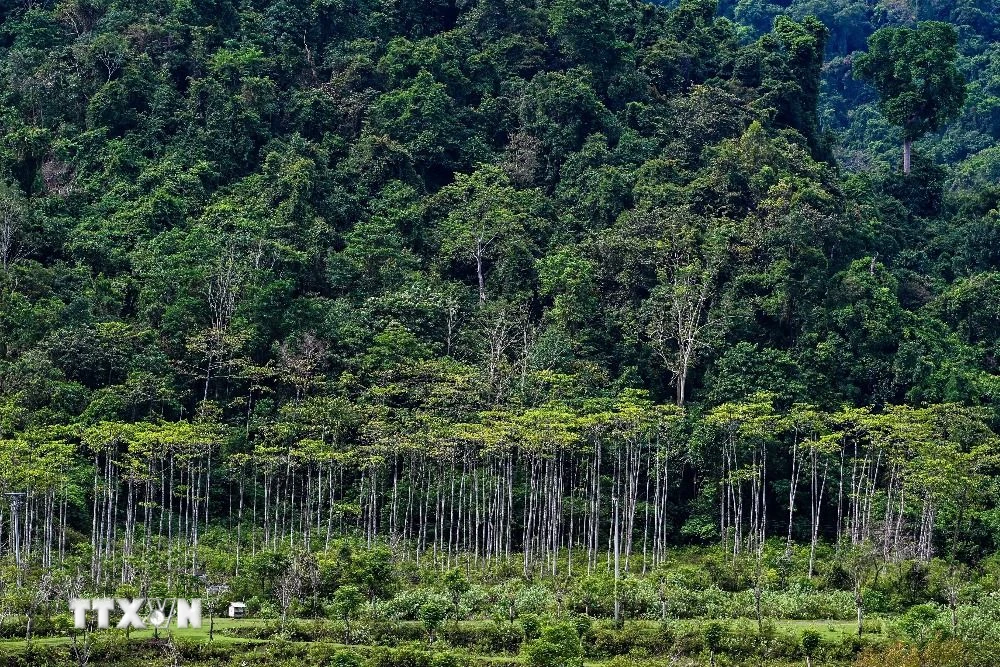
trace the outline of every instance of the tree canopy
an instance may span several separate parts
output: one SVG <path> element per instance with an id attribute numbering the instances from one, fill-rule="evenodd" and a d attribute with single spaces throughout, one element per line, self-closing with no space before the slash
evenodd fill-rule
<path id="1" fill-rule="evenodd" d="M 879 93 L 879 108 L 889 121 L 902 128 L 905 144 L 904 173 L 910 173 L 910 143 L 928 132 L 936 131 L 959 113 L 966 98 L 965 80 L 957 66 L 957 32 L 952 24 L 936 21 L 919 22 L 915 29 L 902 27 L 880 29 L 868 38 L 868 52 L 859 55 L 854 62 L 855 75 L 870 82 Z"/>

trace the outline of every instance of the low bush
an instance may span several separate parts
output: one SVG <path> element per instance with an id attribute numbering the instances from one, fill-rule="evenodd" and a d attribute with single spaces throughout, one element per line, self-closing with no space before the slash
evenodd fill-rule
<path id="1" fill-rule="evenodd" d="M 364 667 L 432 667 L 432 654 L 426 650 L 422 650 L 412 646 L 404 646 L 396 648 L 378 647 L 372 651 Z"/>
<path id="2" fill-rule="evenodd" d="M 664 655 L 673 647 L 674 631 L 668 627 L 652 627 L 627 624 L 622 629 L 616 629 L 612 626 L 594 625 L 584 637 L 586 654 L 588 657 L 603 658 L 626 655 L 637 650 L 652 655 Z"/>

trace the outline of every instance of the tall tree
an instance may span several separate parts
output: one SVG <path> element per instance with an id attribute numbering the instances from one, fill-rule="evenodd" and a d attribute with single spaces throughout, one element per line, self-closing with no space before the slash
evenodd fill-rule
<path id="1" fill-rule="evenodd" d="M 671 373 L 678 407 L 685 405 L 689 375 L 700 354 L 710 346 L 726 321 L 712 310 L 720 298 L 718 278 L 727 254 L 727 232 L 725 224 L 678 210 L 656 209 L 636 215 L 646 224 L 662 233 L 662 238 L 656 245 L 658 283 L 644 305 L 646 330 L 656 354 Z"/>
<path id="2" fill-rule="evenodd" d="M 916 28 L 884 28 L 874 33 L 868 40 L 868 52 L 860 55 L 854 62 L 854 75 L 869 82 L 879 93 L 879 108 L 889 121 L 901 127 L 903 132 L 903 171 L 910 174 L 912 142 L 928 132 L 936 131 L 956 116 L 964 104 L 966 93 L 965 80 L 957 66 L 957 33 L 953 25 L 941 22 L 928 21 L 919 23 Z"/>
<path id="3" fill-rule="evenodd" d="M 24 198 L 16 187 L 0 182 L 0 270 L 6 276 L 14 262 L 22 256 L 24 251 L 23 242 L 23 232 L 25 212 Z"/>
<path id="4" fill-rule="evenodd" d="M 471 175 L 458 175 L 455 182 L 442 189 L 435 199 L 435 204 L 441 207 L 445 218 L 440 222 L 441 252 L 445 257 L 459 262 L 471 260 L 474 264 L 480 304 L 485 303 L 488 295 L 487 282 L 490 268 L 513 262 L 518 255 L 525 255 L 532 244 L 527 232 L 540 226 L 541 201 L 538 192 L 533 190 L 519 191 L 512 186 L 508 177 L 500 168 L 484 166 Z M 506 273 L 508 278 L 517 273 L 514 266 L 508 266 Z"/>

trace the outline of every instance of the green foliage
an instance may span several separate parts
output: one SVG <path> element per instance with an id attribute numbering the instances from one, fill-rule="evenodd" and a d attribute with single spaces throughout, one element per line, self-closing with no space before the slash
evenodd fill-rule
<path id="1" fill-rule="evenodd" d="M 582 663 L 583 652 L 580 640 L 573 625 L 568 623 L 561 623 L 543 628 L 540 637 L 525 644 L 523 651 L 527 663 L 533 667 L 579 667 Z"/>
<path id="2" fill-rule="evenodd" d="M 935 631 L 934 627 L 940 616 L 940 612 L 935 606 L 927 604 L 912 606 L 899 620 L 898 624 L 903 633 L 911 640 L 921 644 L 926 643 L 933 635 Z"/>
<path id="3" fill-rule="evenodd" d="M 450 606 L 447 599 L 441 596 L 431 595 L 421 605 L 418 611 L 418 615 L 419 619 L 428 633 L 429 640 L 433 642 L 437 631 L 447 617 Z"/>
<path id="4" fill-rule="evenodd" d="M 647 3 L 639 0 L 275 2 L 73 2 L 0 2 L 0 493 L 25 493 L 20 514 L 0 513 L 0 632 L 56 634 L 66 627 L 57 602 L 82 591 L 170 597 L 221 579 L 261 618 L 331 615 L 329 627 L 291 621 L 245 634 L 332 641 L 444 639 L 454 645 L 498 647 L 535 665 L 578 665 L 587 650 L 637 662 L 674 642 L 716 655 L 757 640 L 794 660 L 817 649 L 813 633 L 776 639 L 688 619 L 850 619 L 869 613 L 896 614 L 907 638 L 946 653 L 940 634 L 985 644 L 998 615 L 989 595 L 997 577 L 980 559 L 999 547 L 996 408 L 1000 393 L 1000 151 L 1000 18 L 991 3 L 876 3 L 830 0 Z M 369 664 L 461 665 L 463 655 L 401 648 L 372 653 Z M 907 178 L 886 166 L 899 134 L 919 150 Z M 260 664 L 297 658 L 295 641 L 276 643 Z M 656 639 L 632 620 L 669 626 Z M 600 623 L 618 612 L 627 623 L 611 630 Z M 978 583 L 959 587 L 956 572 L 972 572 Z M 128 653 L 109 640 L 108 662 Z M 361 651 L 331 658 L 353 667 Z"/>
<path id="5" fill-rule="evenodd" d="M 333 597 L 333 605 L 338 615 L 347 623 L 355 616 L 364 602 L 364 598 L 360 591 L 357 587 L 350 585 L 339 587 Z"/>
<path id="6" fill-rule="evenodd" d="M 965 100 L 965 82 L 955 63 L 957 56 L 957 33 L 953 26 L 940 22 L 927 21 L 919 23 L 916 28 L 884 28 L 874 33 L 868 40 L 868 52 L 855 59 L 854 70 L 857 76 L 871 82 L 880 95 L 880 108 L 890 122 L 903 128 L 904 138 L 913 140 L 930 131 L 935 131 L 959 112 Z"/>
<path id="7" fill-rule="evenodd" d="M 725 626 L 717 622 L 706 623 L 703 629 L 703 635 L 706 648 L 712 653 L 717 653 L 722 650 L 723 645 L 726 635 L 726 630 Z"/>
<path id="8" fill-rule="evenodd" d="M 457 568 L 447 571 L 444 577 L 444 583 L 451 597 L 454 610 L 454 618 L 457 624 L 459 618 L 459 607 L 462 597 L 469 589 L 470 585 L 463 571 Z"/>

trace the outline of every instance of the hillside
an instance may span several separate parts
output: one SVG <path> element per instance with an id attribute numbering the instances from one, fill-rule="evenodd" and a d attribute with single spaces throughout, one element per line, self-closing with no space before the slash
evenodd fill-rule
<path id="1" fill-rule="evenodd" d="M 520 580 L 554 596 L 530 611 L 547 621 L 572 614 L 614 621 L 667 619 L 666 591 L 726 591 L 729 612 L 699 600 L 669 614 L 677 618 L 752 617 L 762 638 L 765 620 L 846 620 L 927 607 L 948 637 L 983 639 L 959 629 L 959 578 L 991 591 L 1000 536 L 997 402 L 1000 394 L 1000 188 L 996 187 L 995 8 L 990 3 L 906 6 L 794 0 L 789 6 L 685 0 L 674 7 L 631 0 L 379 0 L 184 0 L 0 2 L 0 492 L 25 496 L 0 507 L 0 623 L 56 614 L 73 594 L 198 594 L 210 583 L 223 584 L 261 616 L 327 616 L 351 624 L 346 589 L 356 585 L 371 634 L 377 619 L 419 620 L 427 601 L 399 601 L 438 588 L 456 624 L 490 616 L 440 575 L 461 571 L 478 587 Z M 912 172 L 899 171 L 901 135 L 853 67 L 876 28 L 944 20 L 967 86 L 956 118 L 915 138 Z M 960 618 L 987 626 L 988 609 L 972 605 Z M 824 610 L 787 610 L 800 592 Z M 710 635 L 690 654 L 717 653 Z M 864 647 L 852 645 L 830 659 L 849 660 Z M 781 599 L 762 612 L 765 591 Z"/>

